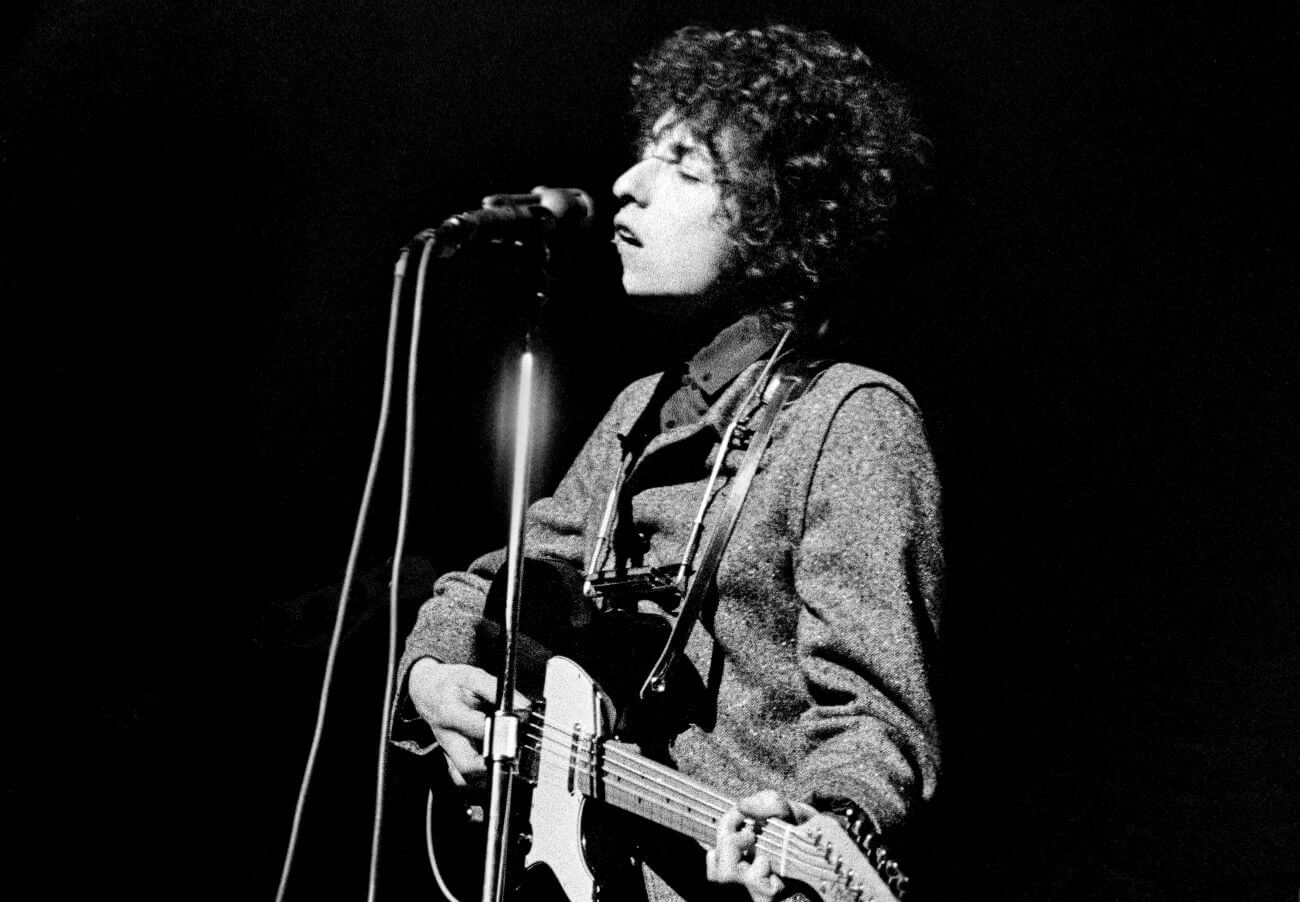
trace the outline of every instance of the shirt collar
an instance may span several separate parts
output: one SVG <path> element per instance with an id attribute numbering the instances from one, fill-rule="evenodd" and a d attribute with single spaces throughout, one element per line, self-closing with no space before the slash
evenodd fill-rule
<path id="1" fill-rule="evenodd" d="M 710 399 L 719 393 L 749 366 L 760 359 L 775 346 L 783 331 L 768 318 L 755 314 L 748 314 L 724 329 L 687 363 L 687 376 Z"/>

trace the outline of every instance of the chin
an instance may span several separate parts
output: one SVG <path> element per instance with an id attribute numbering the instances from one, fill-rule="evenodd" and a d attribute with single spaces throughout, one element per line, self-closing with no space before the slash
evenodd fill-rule
<path id="1" fill-rule="evenodd" d="M 624 269 L 621 280 L 625 291 L 629 297 L 638 297 L 676 299 L 680 301 L 699 300 L 708 290 L 708 284 L 695 285 L 693 279 L 672 278 L 681 274 L 675 273 L 657 274 Z M 663 275 L 670 276 L 663 279 Z"/>
<path id="2" fill-rule="evenodd" d="M 634 298 L 667 298 L 684 296 L 682 292 L 675 291 L 661 284 L 633 275 L 625 274 L 622 279 L 623 287 L 628 296 Z"/>

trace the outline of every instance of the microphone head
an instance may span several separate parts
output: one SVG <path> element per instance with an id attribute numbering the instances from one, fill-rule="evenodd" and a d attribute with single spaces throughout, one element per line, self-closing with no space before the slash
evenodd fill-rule
<path id="1" fill-rule="evenodd" d="M 594 203 L 587 192 L 574 188 L 563 189 L 537 185 L 530 194 L 495 194 L 482 198 L 480 209 L 454 215 L 446 220 L 428 236 L 443 244 L 447 253 L 453 253 L 460 248 L 483 238 L 528 237 L 543 237 L 558 232 L 572 233 L 590 226 L 594 218 Z M 416 240 L 422 240 L 430 230 L 419 234 Z"/>
<path id="2" fill-rule="evenodd" d="M 585 190 L 574 188 L 552 188 L 545 186 L 535 186 L 530 194 L 537 199 L 535 203 L 548 210 L 555 216 L 558 223 L 566 227 L 588 228 L 594 219 L 595 209 L 593 200 Z"/>

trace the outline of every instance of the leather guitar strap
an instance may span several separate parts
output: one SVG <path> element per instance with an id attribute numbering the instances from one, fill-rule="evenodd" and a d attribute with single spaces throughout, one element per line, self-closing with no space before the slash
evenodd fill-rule
<path id="1" fill-rule="evenodd" d="M 715 523 L 703 545 L 698 568 L 692 577 L 676 621 L 663 650 L 638 693 L 642 700 L 664 691 L 671 667 L 683 650 L 702 609 L 704 598 L 712 585 L 720 560 L 732 534 L 762 456 L 770 440 L 777 417 L 784 405 L 798 396 L 817 372 L 827 364 L 825 360 L 793 359 L 782 363 L 771 379 L 764 393 L 763 404 L 743 462 L 731 484 L 727 505 L 722 517 Z M 720 448 L 718 453 L 725 454 L 727 449 Z"/>

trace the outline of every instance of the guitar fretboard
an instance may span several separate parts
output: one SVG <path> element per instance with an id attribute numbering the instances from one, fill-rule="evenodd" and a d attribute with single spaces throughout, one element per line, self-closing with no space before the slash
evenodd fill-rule
<path id="1" fill-rule="evenodd" d="M 718 825 L 723 815 L 735 805 L 734 800 L 670 768 L 635 753 L 545 722 L 545 717 L 533 715 L 527 723 L 525 749 L 536 758 L 530 767 L 525 755 L 525 768 L 544 779 L 566 779 L 569 790 L 604 802 L 711 847 L 715 845 Z M 772 863 L 772 871 L 783 879 L 800 881 L 816 889 L 824 898 L 871 899 L 894 899 L 891 893 L 859 853 L 859 869 L 856 873 L 823 844 L 819 835 L 811 837 L 788 823 L 770 818 L 759 827 L 758 848 Z"/>

